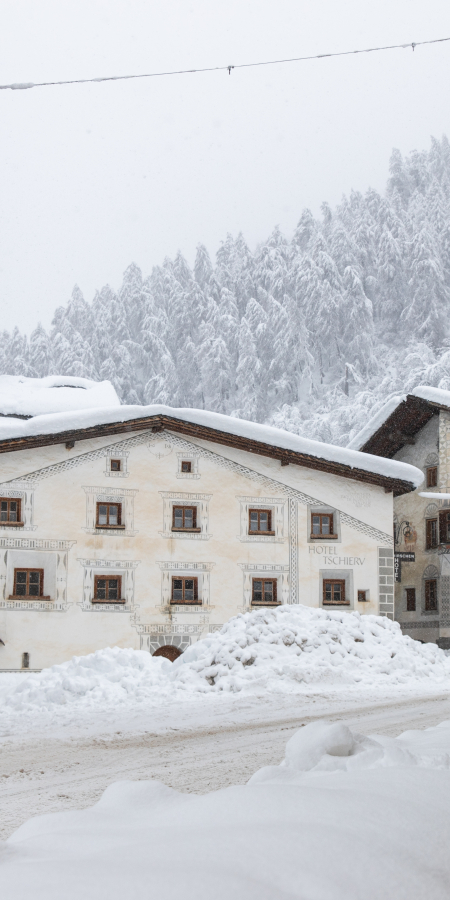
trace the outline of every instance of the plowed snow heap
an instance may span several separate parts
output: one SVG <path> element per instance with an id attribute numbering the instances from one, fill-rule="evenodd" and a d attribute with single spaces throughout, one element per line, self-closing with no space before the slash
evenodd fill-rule
<path id="1" fill-rule="evenodd" d="M 4 696 L 0 716 L 7 728 L 18 715 L 22 724 L 28 716 L 38 714 L 46 720 L 63 707 L 72 709 L 103 708 L 109 705 L 145 703 L 164 704 L 167 700 L 199 697 L 200 693 L 239 692 L 300 692 L 305 685 L 314 686 L 405 684 L 420 681 L 450 684 L 450 658 L 434 644 L 422 644 L 402 634 L 399 625 L 383 617 L 297 606 L 283 606 L 273 610 L 265 608 L 232 618 L 219 632 L 200 641 L 191 647 L 173 664 L 162 658 L 151 657 L 147 652 L 115 647 L 107 648 L 29 676 Z"/>

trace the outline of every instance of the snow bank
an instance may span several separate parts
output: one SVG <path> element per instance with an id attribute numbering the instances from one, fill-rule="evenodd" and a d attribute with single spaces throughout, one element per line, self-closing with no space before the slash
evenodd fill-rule
<path id="1" fill-rule="evenodd" d="M 393 738 L 367 737 L 351 732 L 345 725 L 320 723 L 305 726 L 288 742 L 284 762 L 256 773 L 247 785 L 232 787 L 202 796 L 179 793 L 156 781 L 120 782 L 109 786 L 98 803 L 89 809 L 45 815 L 28 821 L 0 848 L 0 875 L 3 900 L 85 900 L 162 897 L 172 900 L 230 900 L 295 900 L 399 900 L 448 899 L 450 876 L 450 818 L 447 802 L 450 790 L 450 723 Z"/>
<path id="2" fill-rule="evenodd" d="M 15 438 L 58 433 L 92 427 L 96 425 L 130 421 L 155 416 L 164 415 L 183 421 L 208 427 L 217 431 L 235 435 L 261 442 L 280 449 L 286 449 L 317 458 L 340 463 L 347 466 L 410 482 L 416 486 L 423 482 L 423 473 L 415 467 L 408 464 L 305 438 L 268 425 L 259 424 L 213 412 L 193 409 L 173 408 L 162 405 L 140 406 L 124 406 L 119 408 L 87 410 L 87 409 L 50 415 L 37 416 L 27 421 L 0 420 L 0 440 L 6 440 Z"/>
<path id="3" fill-rule="evenodd" d="M 68 376 L 50 376 L 43 378 L 27 378 L 23 376 L 14 376 L 2 375 L 0 379 L 0 413 L 4 416 L 39 416 L 51 413 L 63 413 L 67 411 L 97 408 L 116 408 L 120 406 L 120 401 L 113 386 L 109 381 L 97 382 L 83 378 Z M 12 428 L 19 423 L 9 423 Z"/>
<path id="4" fill-rule="evenodd" d="M 276 609 L 262 609 L 232 618 L 220 631 L 195 643 L 173 664 L 160 657 L 151 657 L 147 652 L 115 647 L 105 649 L 84 657 L 75 657 L 70 661 L 24 678 L 0 699 L 0 722 L 2 729 L 8 731 L 37 719 L 41 723 L 63 718 L 69 721 L 83 716 L 89 711 L 141 704 L 155 705 L 178 699 L 198 698 L 203 694 L 234 694 L 240 692 L 261 695 L 269 692 L 288 693 L 300 692 L 309 686 L 359 685 L 363 686 L 402 685 L 421 682 L 450 685 L 450 658 L 434 644 L 422 644 L 401 633 L 400 626 L 384 617 L 361 615 L 357 612 L 330 611 L 299 606 L 283 606 Z"/>

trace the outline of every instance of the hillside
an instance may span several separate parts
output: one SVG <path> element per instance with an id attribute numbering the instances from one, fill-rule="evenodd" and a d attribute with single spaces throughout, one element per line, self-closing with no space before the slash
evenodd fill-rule
<path id="1" fill-rule="evenodd" d="M 112 381 L 123 403 L 164 403 L 175 406 L 205 408 L 271 424 L 324 441 L 346 444 L 390 394 L 406 391 L 421 383 L 450 389 L 450 145 L 446 137 L 432 141 L 430 151 L 414 152 L 405 159 L 394 149 L 385 194 L 351 192 L 334 211 L 324 202 L 320 221 L 305 209 L 290 241 L 277 229 L 252 253 L 242 235 L 225 237 L 213 264 L 204 245 L 199 245 L 193 271 L 181 254 L 166 260 L 144 279 L 136 263 L 127 267 L 119 292 L 106 285 L 89 304 L 76 286 L 68 305 L 57 308 L 49 334 L 40 324 L 28 339 L 17 330 L 3 333 L 0 372 L 12 375 L 41 376 L 63 374 Z"/>

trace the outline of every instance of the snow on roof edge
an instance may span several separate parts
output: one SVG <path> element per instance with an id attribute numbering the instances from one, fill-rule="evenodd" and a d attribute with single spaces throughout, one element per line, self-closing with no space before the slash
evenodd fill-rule
<path id="1" fill-rule="evenodd" d="M 400 404 L 405 400 L 407 394 L 392 396 L 386 402 L 349 443 L 347 449 L 358 451 L 378 430 Z"/>
<path id="2" fill-rule="evenodd" d="M 142 418 L 163 415 L 270 445 L 358 469 L 411 483 L 416 487 L 423 482 L 423 473 L 415 467 L 408 464 L 313 440 L 267 425 L 263 425 L 205 410 L 174 408 L 162 405 L 140 406 L 124 406 L 116 408 L 90 409 L 36 416 L 28 420 L 0 419 L 0 440 L 10 440 L 35 436 L 42 436 L 120 422 L 125 422 Z"/>
<path id="3" fill-rule="evenodd" d="M 413 396 L 450 408 L 450 391 L 429 386 L 424 386 L 420 385 L 410 392 Z"/>

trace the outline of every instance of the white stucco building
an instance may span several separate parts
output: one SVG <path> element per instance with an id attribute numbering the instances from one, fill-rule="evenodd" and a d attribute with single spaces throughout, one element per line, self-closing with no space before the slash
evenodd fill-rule
<path id="1" fill-rule="evenodd" d="M 298 603 L 393 616 L 393 496 L 413 491 L 423 477 L 413 466 L 311 441 L 280 430 L 200 410 L 117 406 L 114 400 L 109 407 L 42 414 L 20 419 L 10 410 L 0 420 L 0 670 L 37 669 L 110 645 L 129 646 L 173 657 L 203 635 L 216 630 L 233 615 L 263 605 Z"/>

